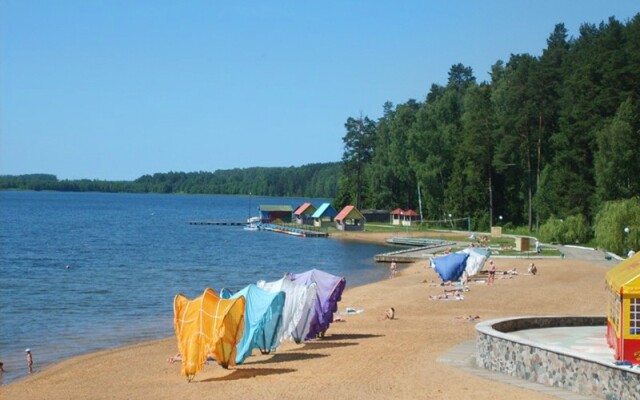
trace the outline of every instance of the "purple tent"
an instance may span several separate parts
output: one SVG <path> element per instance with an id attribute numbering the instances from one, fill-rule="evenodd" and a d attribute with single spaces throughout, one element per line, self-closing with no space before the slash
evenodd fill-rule
<path id="1" fill-rule="evenodd" d="M 316 269 L 313 269 L 302 273 L 295 274 L 291 273 L 287 274 L 288 278 L 295 283 L 304 285 L 308 285 L 315 282 L 317 286 L 317 298 L 314 305 L 314 311 L 311 320 L 309 332 L 306 339 L 310 339 L 314 338 L 318 335 L 323 335 L 333 320 L 333 313 L 337 311 L 337 304 L 340 300 L 346 284 L 345 278 L 336 276 Z"/>

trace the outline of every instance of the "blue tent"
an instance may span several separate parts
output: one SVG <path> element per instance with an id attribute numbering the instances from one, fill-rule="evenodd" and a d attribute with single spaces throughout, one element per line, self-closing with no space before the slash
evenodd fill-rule
<path id="1" fill-rule="evenodd" d="M 435 270 L 443 281 L 457 281 L 462 275 L 465 269 L 467 259 L 470 254 L 462 253 L 454 253 L 432 259 Z"/>
<path id="2" fill-rule="evenodd" d="M 221 298 L 230 298 L 234 299 L 239 297 L 244 296 L 246 300 L 245 307 L 245 328 L 243 336 L 237 346 L 236 364 L 240 364 L 249 356 L 254 348 L 260 349 L 262 353 L 267 353 L 276 348 L 279 344 L 279 333 L 282 322 L 282 316 L 285 299 L 285 293 L 281 291 L 275 292 L 268 292 L 258 287 L 253 283 L 241 290 L 232 294 L 229 290 L 223 289 L 221 292 Z"/>

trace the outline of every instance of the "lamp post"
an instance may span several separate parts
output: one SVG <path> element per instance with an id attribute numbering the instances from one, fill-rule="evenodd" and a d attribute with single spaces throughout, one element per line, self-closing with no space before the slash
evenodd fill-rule
<path id="1" fill-rule="evenodd" d="M 630 230 L 629 227 L 625 227 L 623 231 L 624 231 L 624 238 L 623 245 L 624 247 L 623 251 L 628 254 L 628 249 L 627 251 L 628 243 L 628 238 Z"/>
<path id="2" fill-rule="evenodd" d="M 448 215 L 450 222 L 451 227 L 450 232 L 453 228 L 452 217 L 452 215 L 450 212 Z"/>
<path id="3" fill-rule="evenodd" d="M 499 221 L 499 226 L 502 226 L 502 222 L 503 216 L 501 215 L 498 217 Z"/>

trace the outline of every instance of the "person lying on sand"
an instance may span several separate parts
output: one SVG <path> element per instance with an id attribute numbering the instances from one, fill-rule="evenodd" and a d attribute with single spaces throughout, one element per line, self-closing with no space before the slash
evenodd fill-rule
<path id="1" fill-rule="evenodd" d="M 460 292 L 461 291 L 456 291 L 454 294 L 446 293 L 439 295 L 433 295 L 429 296 L 430 301 L 431 300 L 463 300 L 464 298 Z"/>
<path id="2" fill-rule="evenodd" d="M 476 320 L 480 319 L 480 317 L 479 315 L 471 316 L 473 315 L 470 315 L 466 316 L 458 316 L 453 318 L 459 321 L 475 322 Z"/>
<path id="3" fill-rule="evenodd" d="M 182 362 L 182 357 L 180 353 L 176 353 L 175 355 L 168 358 L 167 361 L 168 363 L 173 364 L 177 362 Z M 212 356 L 208 355 L 206 360 L 209 361 L 215 361 L 215 360 Z"/>

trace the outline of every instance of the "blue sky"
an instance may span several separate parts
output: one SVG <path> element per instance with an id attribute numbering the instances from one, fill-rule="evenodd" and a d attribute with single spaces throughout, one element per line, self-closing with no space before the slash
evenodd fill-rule
<path id="1" fill-rule="evenodd" d="M 144 174 L 173 171 L 210 171 L 257 166 L 298 166 L 310 163 L 340 161 L 343 149 L 344 124 L 348 117 L 368 116 L 378 120 L 385 100 L 398 105 L 412 98 L 423 101 L 432 83 L 445 84 L 450 66 L 459 63 L 472 67 L 478 81 L 488 80 L 488 70 L 498 59 L 507 61 L 511 53 L 540 54 L 556 23 L 564 23 L 571 36 L 577 36 L 581 23 L 598 23 L 613 16 L 624 22 L 640 11 L 629 1 L 547 1 L 328 1 L 322 2 L 288 1 L 261 2 L 76 0 L 70 1 L 0 0 L 0 174 L 52 173 L 63 179 L 132 180 Z"/>

